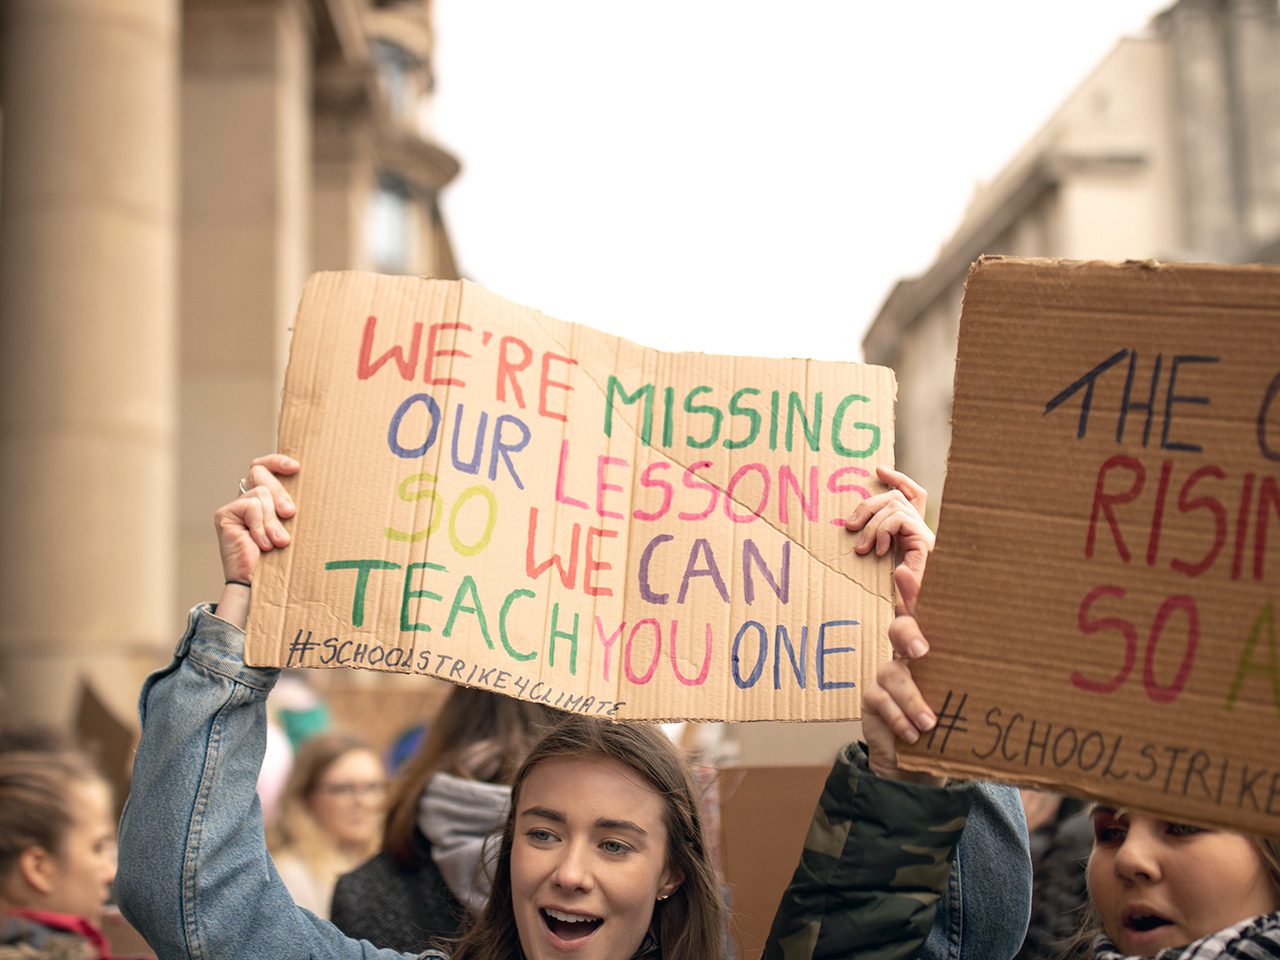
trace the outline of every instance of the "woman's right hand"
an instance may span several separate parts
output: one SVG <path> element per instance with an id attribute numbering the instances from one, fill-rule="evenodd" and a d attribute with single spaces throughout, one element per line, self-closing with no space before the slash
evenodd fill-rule
<path id="1" fill-rule="evenodd" d="M 916 685 L 909 664 L 927 653 L 930 646 L 914 616 L 915 604 L 920 588 L 920 578 L 914 569 L 903 563 L 894 570 L 894 577 L 902 609 L 889 628 L 889 636 L 893 650 L 893 659 L 881 665 L 874 680 L 863 694 L 863 731 L 868 747 L 868 761 L 872 771 L 883 778 L 940 786 L 945 784 L 945 778 L 903 770 L 897 765 L 897 741 L 915 743 L 936 725 L 936 717 Z"/>
<path id="2" fill-rule="evenodd" d="M 271 454 L 254 459 L 242 483 L 247 492 L 215 511 L 214 520 L 225 583 L 218 607 L 218 616 L 242 628 L 247 620 L 249 590 L 241 584 L 251 583 L 260 557 L 271 550 L 286 547 L 292 539 L 281 522 L 296 515 L 296 507 L 281 484 L 280 477 L 296 474 L 301 467 L 297 461 L 281 454 Z"/>

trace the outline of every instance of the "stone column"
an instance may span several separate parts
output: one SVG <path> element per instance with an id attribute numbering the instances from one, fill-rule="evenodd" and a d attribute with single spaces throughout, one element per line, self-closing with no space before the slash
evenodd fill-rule
<path id="1" fill-rule="evenodd" d="M 1175 145 L 1181 164 L 1181 196 L 1185 227 L 1182 245 L 1191 257 L 1226 261 L 1240 254 L 1241 240 L 1242 187 L 1236 148 L 1238 122 L 1228 63 L 1227 22 L 1218 0 L 1181 0 L 1158 18 L 1169 43 L 1177 137 Z"/>
<path id="2" fill-rule="evenodd" d="M 288 347 L 288 328 L 310 268 L 310 239 L 313 22 L 303 0 L 187 0 L 183 36 L 182 210 L 179 485 L 180 532 L 176 615 L 221 588 L 221 576 L 212 533 L 211 512 L 233 496 L 250 457 L 275 450 L 278 405 Z"/>
<path id="3" fill-rule="evenodd" d="M 173 498 L 176 70 L 179 11 L 177 0 L 6 0 L 3 40 L 4 137 L 0 213 L 0 543 L 4 558 L 0 589 L 0 672 L 4 721 L 66 724 L 74 714 L 83 675 L 117 716 L 129 718 L 141 674 L 171 646 L 175 515 Z"/>

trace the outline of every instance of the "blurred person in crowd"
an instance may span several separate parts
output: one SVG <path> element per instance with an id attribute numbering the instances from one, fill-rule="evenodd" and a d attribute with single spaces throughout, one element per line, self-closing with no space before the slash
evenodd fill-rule
<path id="1" fill-rule="evenodd" d="M 473 688 L 457 687 L 449 694 L 420 749 L 404 766 L 388 807 L 380 854 L 339 881 L 334 893 L 331 919 L 346 935 L 405 952 L 419 950 L 424 943 L 456 937 L 469 913 L 478 914 L 488 899 L 493 855 L 510 807 L 511 783 L 533 744 L 557 718 L 550 708 Z"/>
<path id="2" fill-rule="evenodd" d="M 328 732 L 312 736 L 299 748 L 268 843 L 277 869 L 296 902 L 321 917 L 328 917 L 334 886 L 339 876 L 357 866 L 376 851 L 388 786 L 385 768 L 380 756 L 363 739 L 346 733 Z"/>
<path id="3" fill-rule="evenodd" d="M 1086 866 L 1092 846 L 1093 832 L 1087 803 L 1052 792 L 1027 788 L 1020 791 L 1027 819 L 1033 875 L 1031 919 L 1026 938 L 1015 960 L 1056 960 L 1082 925 L 1087 904 Z"/>
<path id="4" fill-rule="evenodd" d="M 69 751 L 10 750 L 0 753 L 0 958 L 19 957 L 29 960 L 106 960 L 111 952 L 100 928 L 116 871 L 116 843 L 113 798 L 109 785 L 84 755 Z"/>

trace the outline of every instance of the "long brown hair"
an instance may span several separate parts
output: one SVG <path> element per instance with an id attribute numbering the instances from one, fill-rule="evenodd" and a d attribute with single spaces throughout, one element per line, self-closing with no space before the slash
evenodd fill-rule
<path id="1" fill-rule="evenodd" d="M 440 771 L 467 779 L 510 785 L 534 742 L 554 723 L 557 714 L 540 704 L 519 700 L 475 688 L 455 687 L 443 704 L 423 745 L 404 767 L 391 794 L 382 840 L 382 850 L 407 867 L 423 866 L 426 856 L 417 839 L 419 800 L 430 778 Z"/>
<path id="2" fill-rule="evenodd" d="M 510 863 L 519 793 L 531 770 L 544 761 L 560 758 L 605 758 L 620 762 L 638 773 L 664 801 L 664 816 L 668 837 L 666 865 L 683 876 L 683 880 L 667 899 L 656 904 L 650 927 L 664 960 L 712 960 L 725 956 L 725 908 L 715 871 L 709 859 L 699 808 L 687 764 L 669 739 L 656 726 L 640 723 L 618 724 L 576 716 L 567 716 L 532 749 L 513 783 L 512 808 L 505 825 L 495 866 L 492 893 L 484 911 L 458 943 L 451 960 L 507 960 L 522 956 L 512 900 Z"/>

